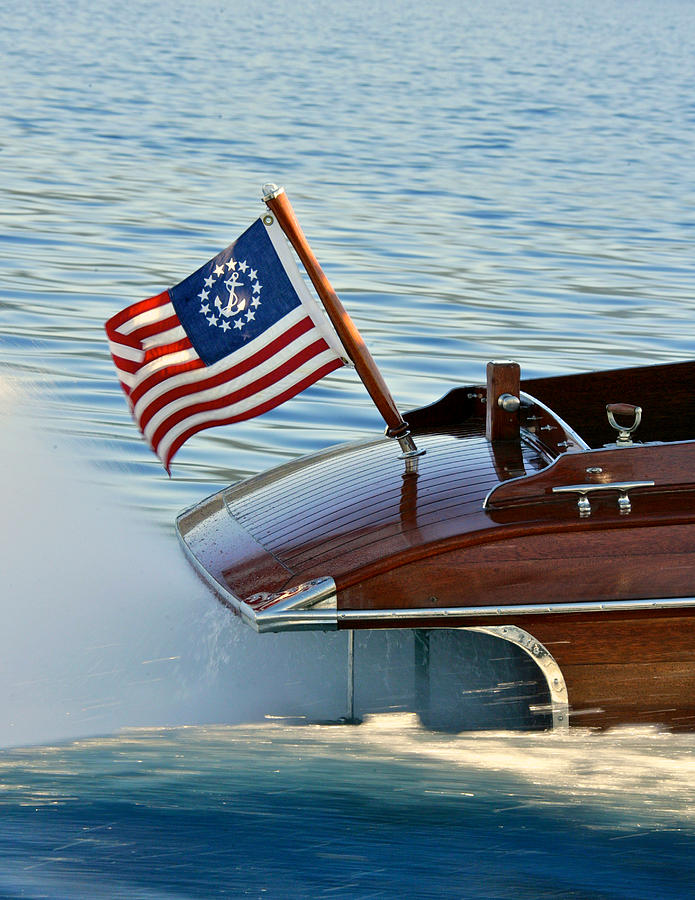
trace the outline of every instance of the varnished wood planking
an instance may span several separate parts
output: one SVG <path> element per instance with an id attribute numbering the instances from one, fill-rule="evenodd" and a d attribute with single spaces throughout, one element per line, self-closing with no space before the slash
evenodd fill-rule
<path id="1" fill-rule="evenodd" d="M 646 615 L 626 612 L 619 615 L 596 614 L 592 615 L 573 615 L 551 618 L 526 619 L 526 629 L 541 641 L 558 661 L 565 665 L 617 665 L 637 663 L 685 662 L 692 659 L 695 652 L 695 610 L 677 611 L 655 610 Z"/>
<path id="2" fill-rule="evenodd" d="M 692 729 L 695 725 L 695 615 L 655 613 L 650 616 L 625 616 L 619 620 L 597 616 L 566 622 L 549 619 L 525 626 L 551 653 L 561 668 L 567 688 L 572 724 L 605 727 L 628 723 L 664 723 L 673 727 Z"/>
<path id="3" fill-rule="evenodd" d="M 285 478 L 282 470 L 278 470 L 276 479 L 250 494 L 237 498 L 232 490 L 226 496 L 230 511 L 255 534 L 269 541 L 310 528 L 332 526 L 352 509 L 359 509 L 366 503 L 378 503 L 384 492 L 400 493 L 403 465 L 393 444 L 381 448 L 381 453 L 359 454 L 338 457 L 332 467 L 322 466 L 319 472 L 312 468 L 293 474 L 291 478 Z M 430 455 L 421 477 L 426 480 L 432 470 L 436 470 L 433 487 L 436 491 L 438 478 L 455 467 L 456 454 L 446 448 L 442 452 L 436 444 L 430 447 Z M 477 459 L 485 459 L 488 454 L 482 441 L 472 450 Z"/>
<path id="4" fill-rule="evenodd" d="M 342 558 L 341 566 L 359 564 L 345 559 L 361 547 L 373 546 L 367 553 L 385 555 L 388 540 L 439 520 L 448 522 L 478 511 L 487 492 L 498 480 L 494 457 L 489 444 L 481 437 L 479 422 L 476 428 L 468 428 L 449 434 L 437 433 L 420 437 L 419 442 L 428 452 L 421 460 L 414 490 L 411 475 L 404 481 L 404 466 L 391 442 L 370 446 L 365 453 L 357 447 L 355 460 L 349 453 L 335 460 L 341 464 L 331 468 L 327 460 L 303 470 L 293 472 L 291 482 L 286 484 L 279 469 L 277 480 L 263 485 L 256 491 L 243 493 L 237 499 L 233 488 L 226 496 L 230 511 L 258 541 L 297 573 L 307 573 L 322 565 L 334 574 L 330 567 Z M 528 465 L 532 471 L 544 462 L 533 449 L 528 451 Z M 418 540 L 415 533 L 406 539 L 411 543 Z"/>
<path id="5" fill-rule="evenodd" d="M 228 515 L 219 493 L 178 518 L 178 528 L 189 550 L 201 567 L 211 575 L 214 580 L 241 598 L 260 590 L 269 591 L 281 590 L 292 575 L 291 571 L 263 548 L 238 522 Z"/>
<path id="6" fill-rule="evenodd" d="M 695 587 L 695 545 L 691 526 L 676 525 L 639 529 L 613 529 L 531 534 L 520 532 L 506 539 L 489 542 L 484 532 L 478 535 L 480 543 L 456 547 L 444 552 L 423 552 L 418 556 L 402 553 L 402 566 L 386 566 L 352 572 L 344 581 L 339 579 L 339 608 L 346 609 L 487 606 L 564 602 L 575 602 L 689 596 Z"/>

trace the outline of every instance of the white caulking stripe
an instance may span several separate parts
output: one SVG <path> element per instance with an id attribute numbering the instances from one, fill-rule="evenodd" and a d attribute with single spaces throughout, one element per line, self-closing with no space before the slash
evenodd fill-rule
<path id="1" fill-rule="evenodd" d="M 271 400 L 294 386 L 326 364 L 336 359 L 336 354 L 332 349 L 328 349 L 306 363 L 269 387 L 240 402 L 222 408 L 218 410 L 202 412 L 186 418 L 169 431 L 157 447 L 156 452 L 160 459 L 165 460 L 170 447 L 179 436 L 198 424 L 219 422 L 232 417 L 240 415 Z"/>
<path id="2" fill-rule="evenodd" d="M 148 423 L 144 432 L 149 442 L 160 424 L 173 414 L 192 405 L 218 399 L 234 391 L 242 389 L 280 368 L 321 337 L 314 329 L 305 333 L 265 361 L 237 378 L 174 400 L 156 413 Z M 228 358 L 213 366 L 184 373 L 178 377 L 179 386 L 191 386 L 208 378 L 212 375 L 222 374 L 236 365 Z M 134 413 L 139 420 L 144 414 L 148 406 L 161 396 L 172 389 L 172 378 L 147 392 L 137 403 Z M 330 358 L 336 358 L 335 353 L 330 349 Z M 227 365 L 220 366 L 221 362 Z"/>

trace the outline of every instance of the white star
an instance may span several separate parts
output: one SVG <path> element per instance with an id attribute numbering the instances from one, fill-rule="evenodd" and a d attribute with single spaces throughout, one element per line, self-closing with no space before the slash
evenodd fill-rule
<path id="1" fill-rule="evenodd" d="M 248 310 L 246 316 L 246 320 L 247 324 L 250 321 L 255 319 L 255 312 Z"/>
<path id="2" fill-rule="evenodd" d="M 262 287 L 257 280 L 253 285 L 253 292 L 256 293 L 260 293 Z"/>
<path id="3" fill-rule="evenodd" d="M 237 261 L 232 258 L 227 262 L 227 269 L 231 271 L 235 269 L 237 263 L 235 262 Z"/>
<path id="4" fill-rule="evenodd" d="M 241 319 L 237 319 L 234 324 L 234 327 L 240 330 L 243 328 L 243 323 Z"/>
<path id="5" fill-rule="evenodd" d="M 257 271 L 253 269 L 249 272 L 249 277 L 251 281 L 255 281 L 257 278 Z"/>
<path id="6" fill-rule="evenodd" d="M 213 315 L 206 317 L 208 321 L 210 326 L 217 325 L 217 316 Z"/>
<path id="7" fill-rule="evenodd" d="M 246 261 L 244 261 L 239 264 L 239 268 L 242 273 L 245 273 L 248 268 Z"/>
<path id="8" fill-rule="evenodd" d="M 251 301 L 250 305 L 256 308 L 261 305 L 261 301 L 257 298 L 259 297 L 254 297 Z"/>
<path id="9" fill-rule="evenodd" d="M 230 326 L 228 322 L 227 321 L 223 321 L 222 325 L 220 326 L 223 331 L 224 332 L 228 332 L 226 331 L 230 330 Z"/>
<path id="10" fill-rule="evenodd" d="M 207 299 L 209 295 L 209 291 L 208 291 L 204 289 L 198 294 L 198 297 L 203 301 Z"/>
<path id="11" fill-rule="evenodd" d="M 209 304 L 206 303 L 201 306 L 200 312 L 206 315 L 209 311 L 210 313 L 210 308 Z"/>
<path id="12" fill-rule="evenodd" d="M 220 264 L 219 264 L 215 267 L 214 271 L 215 273 L 218 277 L 221 276 L 224 272 L 224 265 Z"/>
<path id="13" fill-rule="evenodd" d="M 211 288 L 213 284 L 215 279 L 211 276 L 209 276 L 209 277 L 205 279 L 205 286 L 209 288 Z"/>

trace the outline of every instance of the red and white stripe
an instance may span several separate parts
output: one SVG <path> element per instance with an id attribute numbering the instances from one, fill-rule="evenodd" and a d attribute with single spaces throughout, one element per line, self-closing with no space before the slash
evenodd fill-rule
<path id="1" fill-rule="evenodd" d="M 345 364 L 340 355 L 327 341 L 304 305 L 300 305 L 248 344 L 208 367 L 199 357 L 178 320 L 167 291 L 154 297 L 134 304 L 105 323 L 111 351 L 121 384 L 127 396 L 133 415 L 143 434 L 168 471 L 174 454 L 190 436 L 208 427 L 236 422 L 262 414 L 294 396 L 325 375 Z"/>

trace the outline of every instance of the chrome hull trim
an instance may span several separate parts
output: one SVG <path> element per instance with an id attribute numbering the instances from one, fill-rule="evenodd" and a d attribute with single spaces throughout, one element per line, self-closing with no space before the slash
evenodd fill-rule
<path id="1" fill-rule="evenodd" d="M 260 633 L 304 630 L 335 631 L 337 626 L 335 610 L 332 615 L 319 610 L 304 610 L 293 613 L 289 612 L 276 614 L 272 611 L 256 613 L 253 622 L 244 616 L 245 621 Z"/>
<path id="2" fill-rule="evenodd" d="M 255 619 L 250 623 L 258 633 L 306 630 L 335 631 L 337 627 L 335 604 L 335 585 L 332 579 L 320 579 L 321 585 L 310 584 L 302 586 L 298 593 L 298 603 L 295 607 L 288 604 L 285 608 L 272 607 L 264 610 L 254 610 L 246 604 L 242 604 Z M 309 595 L 319 591 L 331 605 L 324 608 L 323 603 L 317 602 L 313 604 L 306 602 L 304 595 L 304 587 Z"/>
<path id="3" fill-rule="evenodd" d="M 516 605 L 436 608 L 377 609 L 371 610 L 337 610 L 338 625 L 348 629 L 351 621 L 366 622 L 394 622 L 398 620 L 405 622 L 412 620 L 418 622 L 418 627 L 427 627 L 421 623 L 425 620 L 436 621 L 439 626 L 448 619 L 492 617 L 512 617 L 545 615 L 651 611 L 690 608 L 695 609 L 695 597 L 633 600 L 599 601 L 541 604 L 520 604 Z"/>
<path id="4" fill-rule="evenodd" d="M 569 713 L 568 694 L 565 681 L 558 663 L 544 645 L 528 632 L 515 626 L 490 626 L 488 627 L 471 627 L 463 630 L 484 633 L 509 642 L 523 649 L 531 658 L 542 672 L 549 690 L 551 705 L 552 724 L 553 730 L 567 730 L 569 726 Z"/>

